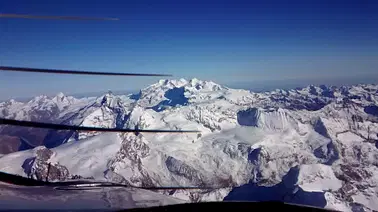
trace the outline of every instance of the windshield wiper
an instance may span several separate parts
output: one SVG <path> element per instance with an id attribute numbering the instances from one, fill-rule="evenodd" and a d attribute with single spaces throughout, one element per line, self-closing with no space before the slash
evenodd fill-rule
<path id="1" fill-rule="evenodd" d="M 84 190 L 100 188 L 109 187 L 129 187 L 128 185 L 116 183 L 108 182 L 102 182 L 82 181 L 66 181 L 64 182 L 56 182 L 49 185 L 54 187 L 54 189 L 59 190 Z"/>

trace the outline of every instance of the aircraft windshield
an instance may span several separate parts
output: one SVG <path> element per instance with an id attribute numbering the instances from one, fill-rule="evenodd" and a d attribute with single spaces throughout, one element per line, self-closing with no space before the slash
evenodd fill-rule
<path id="1" fill-rule="evenodd" d="M 167 203 L 226 201 L 278 201 L 343 211 L 378 210 L 377 162 L 378 154 L 378 58 L 378 4 L 372 1 L 332 3 L 327 1 L 258 2 L 254 1 L 149 1 L 139 2 L 117 1 L 92 2 L 88 1 L 32 2 L 22 0 L 3 2 L 0 19 L 0 171 L 45 183 L 38 185 L 62 189 L 46 192 L 52 197 L 78 181 L 92 183 L 83 187 L 105 187 L 113 191 L 113 187 L 134 188 L 133 199 L 165 199 Z M 6 183 L 17 182 L 6 174 Z M 148 196 L 137 192 L 144 189 L 148 190 Z M 22 192 L 9 199 L 23 196 Z"/>

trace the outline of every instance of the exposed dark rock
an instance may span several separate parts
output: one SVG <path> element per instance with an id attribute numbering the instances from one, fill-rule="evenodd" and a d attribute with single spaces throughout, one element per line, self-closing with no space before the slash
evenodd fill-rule
<path id="1" fill-rule="evenodd" d="M 110 168 L 104 173 L 105 177 L 110 179 L 114 178 L 118 182 L 122 183 L 135 185 L 140 186 L 155 186 L 147 172 L 143 167 L 141 159 L 147 156 L 150 150 L 148 145 L 144 141 L 142 135 L 137 136 L 130 134 L 122 134 L 121 137 L 123 137 L 122 145 L 120 149 L 113 160 L 109 162 L 108 167 Z M 132 177 L 126 181 L 123 177 L 116 173 L 115 168 L 117 164 L 124 163 L 125 160 L 128 161 L 127 164 L 134 172 L 139 173 L 138 177 Z"/>
<path id="2" fill-rule="evenodd" d="M 354 181 L 359 182 L 362 180 L 372 177 L 372 173 L 369 172 L 361 166 L 352 166 L 348 164 L 343 164 L 339 166 L 342 172 L 342 175 L 339 175 L 338 178 L 341 179 L 346 182 Z"/>
<path id="3" fill-rule="evenodd" d="M 195 184 L 199 184 L 202 182 L 202 178 L 203 178 L 198 171 L 193 168 L 182 161 L 170 156 L 166 159 L 165 163 L 169 171 L 179 176 L 181 176 L 191 181 Z"/>
<path id="4" fill-rule="evenodd" d="M 53 154 L 52 150 L 45 148 L 41 147 L 43 148 L 38 148 L 36 152 L 36 159 L 39 160 L 46 161 L 50 159 Z"/>
<path id="5" fill-rule="evenodd" d="M 26 159 L 23 164 L 22 167 L 27 175 L 32 178 L 35 179 L 43 181 L 47 180 L 48 181 L 58 181 L 65 180 L 69 178 L 69 172 L 67 168 L 66 167 L 59 164 L 52 164 L 48 161 L 54 153 L 52 151 L 44 147 L 36 147 L 37 149 L 35 155 L 35 157 Z"/>

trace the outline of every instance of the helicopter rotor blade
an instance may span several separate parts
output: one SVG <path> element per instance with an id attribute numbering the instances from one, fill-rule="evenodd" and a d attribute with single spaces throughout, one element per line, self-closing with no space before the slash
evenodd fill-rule
<path id="1" fill-rule="evenodd" d="M 94 72 L 84 71 L 70 70 L 50 69 L 36 68 L 20 67 L 4 66 L 0 66 L 0 70 L 4 71 L 21 72 L 43 73 L 58 74 L 65 74 L 86 75 L 92 75 L 113 76 L 167 76 L 169 77 L 173 75 L 165 74 L 157 74 L 137 73 L 129 73 L 109 72 Z"/>
<path id="2" fill-rule="evenodd" d="M 67 130 L 88 131 L 109 132 L 121 132 L 128 133 L 126 132 L 135 133 L 198 133 L 201 131 L 193 130 L 157 130 L 135 129 L 128 129 L 110 128 L 88 127 L 78 126 L 74 126 L 58 124 L 46 123 L 27 121 L 23 121 L 15 120 L 0 118 L 0 125 L 8 125 L 26 127 L 40 128 L 44 128 L 58 130 Z"/>

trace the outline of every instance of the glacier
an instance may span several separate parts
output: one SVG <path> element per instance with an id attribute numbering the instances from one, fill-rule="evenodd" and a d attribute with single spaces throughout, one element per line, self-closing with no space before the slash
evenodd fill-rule
<path id="1" fill-rule="evenodd" d="M 64 180 L 72 178 L 89 178 L 98 180 L 118 182 L 138 186 L 194 186 L 215 188 L 204 190 L 177 190 L 161 192 L 186 201 L 255 200 L 277 200 L 344 211 L 378 210 L 378 115 L 378 85 L 330 86 L 309 86 L 304 88 L 285 90 L 280 89 L 258 93 L 246 90 L 229 88 L 211 81 L 178 79 L 180 80 L 162 80 L 141 90 L 138 94 L 118 95 L 108 93 L 98 97 L 78 99 L 60 94 L 54 97 L 39 96 L 28 102 L 7 101 L 0 104 L 0 117 L 24 120 L 32 120 L 84 126 L 150 129 L 197 130 L 201 133 L 179 134 L 139 134 L 53 131 L 49 130 L 41 134 L 35 142 L 36 148 L 0 155 L 0 171 L 36 178 L 46 175 L 46 164 L 50 163 L 55 168 L 51 180 Z M 7 126 L 1 126 L 0 133 L 7 136 L 17 136 L 17 130 Z M 7 140 L 0 140 L 0 144 L 6 144 Z M 29 130 L 27 136 L 33 132 Z"/>

